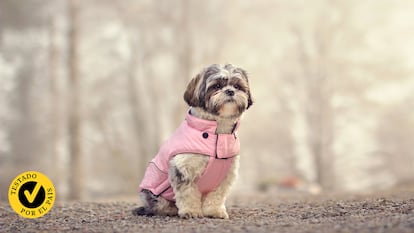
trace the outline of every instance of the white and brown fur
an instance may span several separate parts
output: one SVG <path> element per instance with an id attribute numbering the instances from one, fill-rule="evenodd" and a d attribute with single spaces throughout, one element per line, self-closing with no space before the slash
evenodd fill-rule
<path id="1" fill-rule="evenodd" d="M 197 154 L 177 154 L 170 162 L 169 177 L 175 196 L 176 201 L 172 202 L 165 199 L 160 196 L 155 195 L 148 190 L 142 190 L 140 195 L 143 206 L 134 210 L 134 214 L 139 215 L 178 215 L 183 218 L 209 217 L 226 219 L 229 217 L 226 210 L 225 203 L 227 197 L 230 189 L 237 177 L 239 165 L 239 156 L 236 156 L 232 165 L 226 177 L 215 190 L 203 196 L 199 191 L 196 183 L 197 179 L 203 172 L 209 160 L 209 156 Z M 192 107 L 190 114 L 203 119 L 217 121 L 216 134 L 227 134 L 231 133 L 244 111 L 252 105 L 252 101 L 248 79 L 247 75 L 245 71 L 230 64 L 223 65 L 212 65 L 206 68 L 190 81 L 184 94 L 185 101 Z"/>

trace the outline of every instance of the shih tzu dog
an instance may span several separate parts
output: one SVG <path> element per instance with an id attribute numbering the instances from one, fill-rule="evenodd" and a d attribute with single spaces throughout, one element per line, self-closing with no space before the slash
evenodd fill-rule
<path id="1" fill-rule="evenodd" d="M 184 98 L 190 107 L 185 120 L 175 132 L 171 138 L 165 142 L 154 159 L 150 162 L 140 185 L 140 195 L 143 205 L 132 212 L 136 215 L 144 215 L 148 216 L 157 215 L 178 215 L 183 218 L 209 217 L 227 219 L 228 215 L 226 210 L 225 203 L 228 193 L 238 174 L 240 145 L 237 133 L 241 116 L 253 103 L 247 74 L 244 70 L 229 64 L 223 65 L 212 65 L 204 69 L 190 81 L 184 94 Z"/>

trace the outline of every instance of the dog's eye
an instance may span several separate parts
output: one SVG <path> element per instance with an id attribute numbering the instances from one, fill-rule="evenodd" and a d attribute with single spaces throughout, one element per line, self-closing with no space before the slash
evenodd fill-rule
<path id="1" fill-rule="evenodd" d="M 217 90 L 222 88 L 222 85 L 219 83 L 218 83 L 213 86 L 215 90 L 216 88 Z"/>
<path id="2" fill-rule="evenodd" d="M 242 89 L 241 88 L 241 86 L 237 84 L 236 83 L 233 87 L 238 90 Z"/>

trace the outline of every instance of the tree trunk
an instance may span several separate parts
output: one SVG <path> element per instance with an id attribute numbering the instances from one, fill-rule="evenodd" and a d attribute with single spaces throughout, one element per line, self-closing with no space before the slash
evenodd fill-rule
<path id="1" fill-rule="evenodd" d="M 81 142 L 81 125 L 80 102 L 80 92 L 78 70 L 78 30 L 77 32 L 78 24 L 78 0 L 68 0 L 69 20 L 68 64 L 69 74 L 69 102 L 68 137 L 68 141 L 70 161 L 69 188 L 70 186 L 69 199 L 76 200 L 81 199 L 83 186 L 82 184 L 83 172 L 82 165 Z"/>

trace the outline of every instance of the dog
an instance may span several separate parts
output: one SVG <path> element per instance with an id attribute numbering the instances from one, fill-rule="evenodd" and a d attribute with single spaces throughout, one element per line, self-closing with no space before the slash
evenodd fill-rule
<path id="1" fill-rule="evenodd" d="M 236 133 L 239 126 L 242 114 L 253 104 L 247 72 L 230 64 L 221 65 L 215 64 L 204 69 L 193 78 L 188 84 L 184 94 L 184 99 L 190 107 L 185 120 L 169 140 L 165 142 L 154 159 L 149 163 L 139 189 L 143 206 L 133 210 L 133 215 L 150 216 L 156 215 L 171 216 L 178 216 L 182 218 L 194 218 L 205 217 L 225 219 L 229 218 L 225 205 L 225 202 L 231 187 L 238 176 L 240 143 Z"/>

